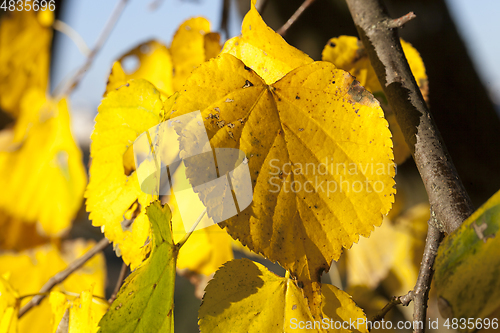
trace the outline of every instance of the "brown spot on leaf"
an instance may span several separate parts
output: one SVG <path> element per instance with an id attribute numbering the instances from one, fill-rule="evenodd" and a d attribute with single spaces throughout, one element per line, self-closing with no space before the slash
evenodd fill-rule
<path id="1" fill-rule="evenodd" d="M 351 83 L 351 84 L 347 93 L 352 99 L 354 101 L 360 104 L 373 107 L 374 106 L 379 106 L 379 102 L 375 99 L 373 95 L 363 87 L 361 86 L 359 81 L 355 80 Z"/>

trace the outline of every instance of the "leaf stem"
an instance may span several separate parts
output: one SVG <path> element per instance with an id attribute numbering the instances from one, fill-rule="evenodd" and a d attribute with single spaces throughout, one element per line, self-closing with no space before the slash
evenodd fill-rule
<path id="1" fill-rule="evenodd" d="M 92 64 L 97 54 L 101 49 L 108 38 L 113 29 L 122 13 L 128 1 L 129 0 L 119 0 L 103 30 L 102 31 L 93 49 L 89 53 L 85 62 L 80 68 L 65 84 L 61 89 L 61 91 L 54 91 L 53 95 L 58 98 L 69 95 L 77 86 L 88 70 Z"/>
<path id="2" fill-rule="evenodd" d="M 20 318 L 32 308 L 40 303 L 50 291 L 54 287 L 65 280 L 68 276 L 80 268 L 89 260 L 95 255 L 105 249 L 105 248 L 111 244 L 107 238 L 104 238 L 97 243 L 88 251 L 83 255 L 68 265 L 68 267 L 62 271 L 56 274 L 47 281 L 42 287 L 39 291 L 24 307 L 19 310 L 18 318 Z"/>
<path id="3" fill-rule="evenodd" d="M 283 36 L 287 33 L 288 29 L 292 26 L 303 13 L 314 1 L 315 0 L 305 0 L 302 4 L 296 11 L 287 21 L 281 28 L 276 31 L 276 32 L 282 36 Z"/>
<path id="4" fill-rule="evenodd" d="M 201 213 L 197 219 L 197 220 L 193 225 L 188 233 L 177 243 L 177 247 L 180 248 L 181 248 L 195 230 L 198 225 L 201 221 L 204 215 L 206 214 L 207 210 L 206 208 L 205 208 L 202 213 Z"/>

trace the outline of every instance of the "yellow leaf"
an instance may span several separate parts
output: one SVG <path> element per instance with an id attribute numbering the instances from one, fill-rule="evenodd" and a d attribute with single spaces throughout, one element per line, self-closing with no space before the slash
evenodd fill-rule
<path id="1" fill-rule="evenodd" d="M 326 62 L 318 62 L 297 68 L 270 87 L 254 72 L 233 56 L 224 53 L 217 58 L 201 65 L 188 80 L 172 108 L 172 118 L 200 109 L 211 146 L 215 148 L 238 148 L 246 154 L 254 194 L 252 204 L 236 216 L 220 224 L 232 236 L 254 251 L 262 254 L 273 261 L 277 261 L 301 281 L 317 283 L 323 270 L 328 270 L 331 261 L 339 258 L 343 247 L 348 248 L 362 236 L 368 236 L 374 227 L 381 224 L 383 215 L 388 212 L 394 199 L 394 169 L 389 131 L 381 109 L 371 95 L 355 84 L 349 74 Z M 181 147 L 190 157 L 197 143 L 191 137 L 181 140 Z M 203 171 L 187 167 L 188 176 L 196 183 Z M 319 288 L 317 284 L 307 290 L 315 288 L 317 297 Z"/>
<path id="2" fill-rule="evenodd" d="M 113 65 L 112 71 L 108 80 L 106 89 L 106 93 L 117 89 L 131 79 L 144 79 L 150 82 L 166 96 L 170 96 L 173 92 L 172 81 L 172 71 L 173 67 L 170 53 L 166 46 L 154 40 L 152 40 L 139 45 L 122 56 Z M 128 61 L 135 61 L 137 67 L 126 73 L 123 69 L 123 64 Z"/>
<path id="3" fill-rule="evenodd" d="M 133 159 L 132 145 L 135 139 L 145 131 L 159 123 L 161 119 L 162 105 L 159 91 L 150 83 L 144 80 L 132 80 L 117 90 L 109 92 L 99 107 L 94 130 L 91 137 L 92 141 L 90 151 L 92 160 L 90 170 L 90 179 L 85 193 L 87 209 L 94 226 L 100 226 L 102 230 L 110 241 L 114 242 L 117 253 L 122 255 L 124 261 L 133 269 L 139 265 L 145 257 L 147 250 L 144 246 L 150 232 L 149 225 L 144 209 L 151 202 L 151 196 L 141 191 L 135 170 Z M 130 228 L 126 228 L 122 223 L 126 219 L 131 219 L 135 217 L 135 221 Z"/>
<path id="4" fill-rule="evenodd" d="M 17 299 L 19 296 L 15 289 L 11 285 L 6 277 L 0 274 L 0 333 L 17 333 L 18 320 L 17 315 L 19 308 L 19 304 L 17 303 Z"/>
<path id="5" fill-rule="evenodd" d="M 0 108 L 14 116 L 18 115 L 22 95 L 31 87 L 39 88 L 44 93 L 47 89 L 48 85 L 50 54 L 50 48 L 52 36 L 52 30 L 49 25 L 53 19 L 53 12 L 47 11 L 38 14 L 33 11 L 14 11 L 3 14 L 0 24 Z"/>
<path id="6" fill-rule="evenodd" d="M 37 223 L 41 232 L 52 237 L 60 235 L 71 226 L 71 222 L 80 207 L 83 193 L 86 182 L 86 172 L 82 162 L 82 153 L 73 138 L 70 129 L 69 111 L 66 100 L 54 101 L 46 98 L 40 90 L 32 90 L 24 97 L 20 117 L 14 128 L 15 135 L 14 143 L 18 144 L 18 148 L 12 151 L 0 151 L 0 178 L 3 188 L 0 194 L 0 208 L 9 215 L 23 220 L 27 223 Z"/>
<path id="7" fill-rule="evenodd" d="M 187 78 L 195 68 L 218 53 L 216 50 L 218 45 L 220 51 L 219 39 L 218 34 L 210 33 L 210 22 L 202 17 L 196 17 L 185 21 L 180 25 L 173 38 L 170 49 L 174 70 L 173 83 L 174 91 L 179 91 Z"/>
<path id="8" fill-rule="evenodd" d="M 63 320 L 68 327 L 67 333 L 93 333 L 98 331 L 98 323 L 110 305 L 103 299 L 93 297 L 93 289 L 92 287 L 88 290 L 82 291 L 78 297 L 68 296 L 60 292 L 50 292 L 49 302 L 51 306 L 54 332 L 59 328 Z"/>
<path id="9" fill-rule="evenodd" d="M 222 51 L 224 53 L 228 53 L 240 59 L 246 65 L 252 69 L 268 84 L 272 84 L 297 67 L 314 62 L 311 58 L 301 51 L 289 45 L 282 37 L 267 26 L 255 7 L 255 0 L 252 0 L 250 11 L 245 16 L 242 25 L 242 31 L 241 35 L 233 38 L 226 42 Z"/>
<path id="10" fill-rule="evenodd" d="M 262 265 L 247 259 L 230 261 L 217 271 L 213 279 L 209 283 L 199 313 L 200 332 L 230 332 L 234 333 L 273 332 L 294 332 L 298 331 L 317 332 L 367 332 L 365 323 L 366 318 L 362 310 L 356 306 L 348 294 L 331 285 L 323 284 L 321 291 L 322 304 L 321 311 L 322 319 L 315 321 L 302 294 L 301 290 L 292 279 L 279 277 L 269 271 Z M 347 329 L 338 329 L 345 321 Z"/>
<path id="11" fill-rule="evenodd" d="M 36 294 L 45 283 L 53 276 L 64 269 L 73 261 L 91 248 L 96 243 L 92 241 L 75 240 L 63 242 L 60 251 L 53 244 L 49 244 L 19 253 L 4 252 L 0 257 L 0 275 L 9 272 L 11 276 L 10 281 L 13 287 L 21 295 Z M 104 254 L 98 254 L 52 290 L 71 294 L 78 293 L 94 286 L 93 292 L 95 296 L 104 297 L 106 276 Z M 32 332 L 35 326 L 39 332 L 50 332 L 52 327 L 50 323 L 51 309 L 48 300 L 43 300 L 39 306 L 35 307 L 25 314 L 19 321 L 19 333 Z M 29 301 L 29 297 L 23 299 L 21 307 Z"/>
<path id="12" fill-rule="evenodd" d="M 410 152 L 400 128 L 396 120 L 394 113 L 387 102 L 381 86 L 364 48 L 362 43 L 356 37 L 350 36 L 342 36 L 330 39 L 323 51 L 322 58 L 325 61 L 331 62 L 336 66 L 347 71 L 354 76 L 360 83 L 364 87 L 378 98 L 384 111 L 393 135 L 395 163 L 399 164 L 403 162 L 410 156 Z M 428 90 L 428 81 L 423 62 L 417 50 L 410 44 L 401 39 L 401 44 L 408 61 L 411 70 L 418 84 L 425 99 L 427 100 Z"/>
<path id="13" fill-rule="evenodd" d="M 0 250 L 7 250 L 20 251 L 43 244 L 49 241 L 49 238 L 41 236 L 37 231 L 37 225 L 33 223 L 27 223 L 23 220 L 9 215 L 3 211 L 0 211 L 0 230 L 3 230 L 0 234 Z"/>

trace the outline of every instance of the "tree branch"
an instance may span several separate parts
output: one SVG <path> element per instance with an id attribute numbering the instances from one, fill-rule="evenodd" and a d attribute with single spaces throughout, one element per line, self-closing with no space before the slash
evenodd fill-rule
<path id="1" fill-rule="evenodd" d="M 473 210 L 471 201 L 460 180 L 447 150 L 412 74 L 403 52 L 397 31 L 394 27 L 399 25 L 390 19 L 385 8 L 379 0 L 346 0 L 348 6 L 361 39 L 387 98 L 395 113 L 396 117 L 410 149 L 428 194 L 431 211 L 436 213 L 432 217 L 432 221 L 440 231 L 450 233 L 457 229 Z M 408 19 L 398 19 L 404 23 Z"/>
<path id="2" fill-rule="evenodd" d="M 69 264 L 67 268 L 60 272 L 56 274 L 48 280 L 40 290 L 24 307 L 20 309 L 18 316 L 20 318 L 33 307 L 38 305 L 45 297 L 52 288 L 65 280 L 68 276 L 81 267 L 89 260 L 95 255 L 105 249 L 110 243 L 107 238 L 103 238 L 92 248 L 87 252 L 79 258 Z"/>
<path id="3" fill-rule="evenodd" d="M 120 289 L 123 284 L 125 278 L 127 274 L 128 268 L 127 263 L 126 265 L 124 261 L 122 264 L 118 279 L 113 292 L 109 300 L 108 301 L 109 304 L 112 304 L 116 297 Z"/>
<path id="4" fill-rule="evenodd" d="M 99 37 L 94 47 L 90 52 L 87 57 L 86 61 L 74 75 L 74 76 L 70 78 L 61 90 L 61 92 L 57 91 L 53 94 L 58 97 L 67 95 L 76 88 L 79 83 L 90 67 L 95 57 L 102 47 L 112 31 L 125 7 L 128 1 L 129 0 L 119 0 L 110 17 Z"/>
<path id="5" fill-rule="evenodd" d="M 296 21 L 302 14 L 314 1 L 315 0 L 305 0 L 302 4 L 296 11 L 287 21 L 281 28 L 276 31 L 276 32 L 282 36 L 286 34 L 288 30 Z"/>

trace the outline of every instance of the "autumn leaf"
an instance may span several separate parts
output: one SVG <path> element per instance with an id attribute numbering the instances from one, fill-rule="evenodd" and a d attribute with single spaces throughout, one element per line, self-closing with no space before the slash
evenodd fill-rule
<path id="1" fill-rule="evenodd" d="M 446 237 L 439 248 L 434 267 L 436 272 L 434 278 L 438 299 L 438 303 L 441 314 L 448 318 L 484 318 L 488 316 L 500 307 L 500 281 L 497 276 L 500 265 L 498 253 L 500 239 L 498 235 L 500 227 L 500 191 L 498 191 L 463 223 L 460 228 Z M 463 330 L 468 332 L 473 330 Z"/>
<path id="2" fill-rule="evenodd" d="M 44 94 L 48 86 L 50 54 L 50 48 L 52 37 L 53 12 L 48 10 L 39 12 L 29 11 L 16 11 L 5 13 L 0 23 L 0 108 L 16 117 L 19 113 L 20 104 L 23 94 L 31 88 L 39 88 Z"/>
<path id="3" fill-rule="evenodd" d="M 357 37 L 349 36 L 341 36 L 339 37 L 330 39 L 323 50 L 322 59 L 332 63 L 339 68 L 347 71 L 357 79 L 363 87 L 374 94 L 380 102 L 393 135 L 395 163 L 400 164 L 404 162 L 410 155 L 410 151 L 405 141 L 402 131 L 398 124 L 393 111 L 387 102 L 385 95 L 365 50 L 361 42 Z M 419 87 L 425 99 L 427 100 L 428 90 L 428 81 L 423 62 L 417 50 L 410 44 L 401 39 L 401 44 L 408 61 L 411 70 Z"/>
<path id="4" fill-rule="evenodd" d="M 327 270 L 332 260 L 338 260 L 343 248 L 348 248 L 362 236 L 368 236 L 374 227 L 381 224 L 382 218 L 390 209 L 395 191 L 390 134 L 381 109 L 371 95 L 357 85 L 349 74 L 326 62 L 318 62 L 297 68 L 270 87 L 253 71 L 232 55 L 222 54 L 217 58 L 201 65 L 188 80 L 173 107 L 171 118 L 200 109 L 212 147 L 238 148 L 247 155 L 254 195 L 251 206 L 220 225 L 227 228 L 228 233 L 251 249 L 279 263 L 305 284 L 318 281 L 323 270 Z M 197 142 L 190 137 L 181 141 L 181 148 L 189 157 Z M 194 167 L 187 174 L 195 184 L 202 172 Z M 320 287 L 315 284 L 316 297 Z"/>
<path id="5" fill-rule="evenodd" d="M 202 17 L 196 17 L 185 21 L 180 25 L 173 38 L 170 49 L 174 68 L 173 83 L 174 91 L 179 91 L 186 80 L 193 70 L 205 61 L 218 54 L 220 50 L 219 37 L 218 33 L 210 33 L 210 22 L 206 19 Z"/>
<path id="6" fill-rule="evenodd" d="M 89 250 L 96 243 L 92 241 L 75 240 L 62 242 L 61 251 L 54 244 L 48 244 L 18 253 L 4 252 L 0 255 L 0 275 L 8 273 L 10 276 L 9 280 L 12 286 L 20 296 L 36 294 L 45 283 L 57 273 L 65 269 L 73 261 Z M 83 290 L 87 290 L 93 286 L 93 295 L 100 297 L 105 297 L 105 289 L 106 273 L 104 255 L 98 254 L 60 284 L 54 287 L 53 291 L 59 291 L 65 293 L 79 293 Z M 32 332 L 35 326 L 39 332 L 50 332 L 52 327 L 50 324 L 51 308 L 47 300 L 43 300 L 39 306 L 35 307 L 25 314 L 19 321 L 19 333 Z M 22 307 L 31 299 L 26 296 L 20 305 Z"/>
<path id="7" fill-rule="evenodd" d="M 51 306 L 53 322 L 53 331 L 56 332 L 64 326 L 68 329 L 64 332 L 73 333 L 92 333 L 97 332 L 98 328 L 97 324 L 105 313 L 109 306 L 108 302 L 99 298 L 93 297 L 93 290 L 92 286 L 89 290 L 85 290 L 80 293 L 78 297 L 68 296 L 60 292 L 51 292 L 49 298 L 49 302 Z"/>
<path id="8" fill-rule="evenodd" d="M 46 98 L 44 93 L 36 88 L 24 95 L 19 118 L 14 127 L 14 134 L 10 143 L 0 147 L 0 179 L 4 189 L 0 193 L 0 209 L 17 221 L 21 220 L 27 223 L 37 223 L 41 232 L 45 235 L 53 237 L 59 236 L 71 226 L 71 222 L 80 207 L 83 193 L 86 182 L 86 172 L 82 162 L 82 154 L 71 133 L 68 106 L 65 98 L 58 101 Z"/>
<path id="9" fill-rule="evenodd" d="M 311 58 L 301 51 L 291 46 L 278 34 L 266 25 L 259 13 L 255 7 L 256 0 L 252 0 L 250 11 L 245 16 L 242 25 L 242 30 L 241 35 L 228 40 L 225 44 L 222 53 L 227 53 L 236 57 L 257 73 L 267 84 L 271 84 L 282 78 L 286 74 L 297 67 L 314 62 Z"/>
<path id="10" fill-rule="evenodd" d="M 7 250 L 20 251 L 43 244 L 49 241 L 49 238 L 40 235 L 37 230 L 37 225 L 34 223 L 26 223 L 23 219 L 12 216 L 8 214 L 4 211 L 0 211 L 0 230 L 3 230 L 0 234 L 0 250 Z"/>
<path id="11" fill-rule="evenodd" d="M 11 274 L 5 274 L 4 276 L 0 275 L 0 333 L 14 333 L 18 332 L 18 327 L 17 329 L 18 321 L 17 314 L 19 310 L 19 304 L 17 300 L 19 296 L 15 289 L 11 285 L 8 280 L 7 276 Z"/>
<path id="12" fill-rule="evenodd" d="M 94 226 L 100 226 L 106 237 L 115 244 L 115 250 L 133 270 L 143 261 L 148 251 L 144 246 L 150 232 L 149 225 L 144 209 L 152 201 L 152 196 L 141 191 L 135 170 L 134 158 L 132 145 L 136 138 L 145 131 L 159 123 L 161 119 L 162 103 L 159 91 L 150 83 L 144 80 L 132 80 L 124 86 L 117 90 L 109 92 L 99 107 L 94 130 L 91 137 L 92 141 L 90 152 L 92 160 L 89 183 L 85 193 L 87 208 Z M 129 228 L 122 224 L 131 219 L 135 219 L 133 224 Z"/>
<path id="13" fill-rule="evenodd" d="M 231 332 L 235 333 L 270 332 L 292 332 L 305 329 L 309 332 L 367 332 L 364 322 L 366 318 L 362 310 L 356 306 L 348 294 L 331 285 L 323 284 L 321 291 L 322 305 L 320 310 L 322 315 L 321 327 L 312 330 L 315 320 L 302 294 L 301 290 L 293 279 L 280 277 L 270 272 L 262 265 L 247 259 L 229 261 L 220 269 L 216 273 L 214 277 L 209 283 L 199 311 L 199 323 L 201 332 Z M 352 326 L 347 330 L 335 329 L 335 323 L 342 325 L 343 322 L 360 323 Z"/>
<path id="14" fill-rule="evenodd" d="M 173 93 L 172 80 L 172 73 L 173 69 L 172 60 L 168 48 L 164 45 L 154 40 L 152 40 L 141 44 L 123 55 L 114 64 L 106 88 L 106 93 L 117 89 L 131 79 L 144 79 L 150 82 L 163 94 L 168 97 Z M 131 72 L 126 72 L 123 68 L 123 63 L 131 61 L 136 61 L 136 68 L 132 68 Z"/>
<path id="15" fill-rule="evenodd" d="M 151 238 L 152 244 L 151 253 L 147 260 L 127 277 L 116 298 L 99 324 L 100 332 L 118 332 L 122 333 L 133 332 L 173 332 L 173 298 L 175 282 L 175 271 L 178 248 L 173 241 L 170 219 L 171 215 L 168 205 L 162 207 L 158 200 L 146 208 L 152 232 Z"/>

